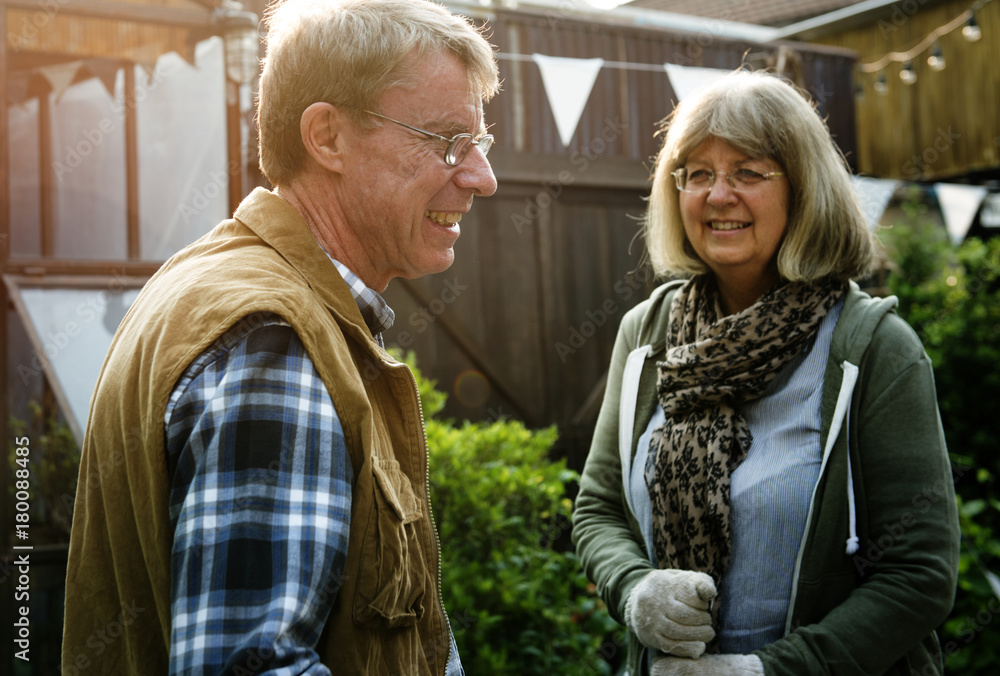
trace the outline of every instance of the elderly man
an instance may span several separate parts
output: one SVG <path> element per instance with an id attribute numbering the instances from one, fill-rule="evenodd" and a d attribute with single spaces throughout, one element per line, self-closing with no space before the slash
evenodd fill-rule
<path id="1" fill-rule="evenodd" d="M 477 195 L 489 196 L 497 186 L 486 156 L 493 139 L 485 131 L 482 106 L 499 88 L 493 49 L 468 22 L 425 0 L 286 0 L 267 14 L 267 53 L 259 85 L 260 168 L 276 188 L 252 192 L 230 219 L 168 261 L 146 286 L 116 334 L 96 388 L 85 440 L 69 556 L 62 673 L 129 674 L 407 674 L 461 674 L 461 666 L 440 596 L 438 543 L 427 493 L 427 456 L 419 401 L 412 373 L 383 350 L 381 336 L 394 317 L 379 294 L 393 277 L 413 278 L 449 268 L 461 218 Z"/>

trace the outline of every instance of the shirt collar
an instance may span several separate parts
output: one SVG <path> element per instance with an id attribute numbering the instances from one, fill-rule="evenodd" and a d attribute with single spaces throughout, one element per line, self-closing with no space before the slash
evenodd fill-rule
<path id="1" fill-rule="evenodd" d="M 384 347 L 382 333 L 390 328 L 394 322 L 394 313 L 379 293 L 367 287 L 361 279 L 350 270 L 347 266 L 333 258 L 327 253 L 348 286 L 366 324 L 379 346 Z"/>

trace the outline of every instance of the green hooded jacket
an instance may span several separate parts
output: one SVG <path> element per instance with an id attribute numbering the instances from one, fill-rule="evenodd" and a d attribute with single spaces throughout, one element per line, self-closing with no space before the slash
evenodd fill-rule
<path id="1" fill-rule="evenodd" d="M 943 673 L 943 656 L 934 631 L 950 612 L 956 588 L 960 533 L 951 470 L 938 411 L 931 363 L 914 332 L 894 311 L 896 298 L 872 299 L 852 282 L 833 335 L 823 383 L 821 444 L 824 454 L 796 561 L 785 637 L 756 651 L 768 676 L 859 675 L 883 674 L 929 676 Z M 670 301 L 679 282 L 663 285 L 623 318 L 613 352 L 606 391 L 573 514 L 573 540 L 585 570 L 616 619 L 624 624 L 624 606 L 633 587 L 653 568 L 631 501 L 649 497 L 629 495 L 625 483 L 638 440 L 656 409 L 656 362 L 663 359 Z M 639 676 L 648 651 L 629 629 L 627 636 L 628 674 Z"/>

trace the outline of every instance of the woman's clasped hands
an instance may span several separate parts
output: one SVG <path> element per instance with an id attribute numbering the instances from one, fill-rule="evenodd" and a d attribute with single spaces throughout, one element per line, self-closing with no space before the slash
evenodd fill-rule
<path id="1" fill-rule="evenodd" d="M 704 655 L 707 645 L 715 636 L 710 609 L 717 592 L 713 579 L 705 573 L 685 570 L 664 569 L 653 571 L 646 575 L 632 591 L 626 605 L 626 620 L 642 643 L 667 655 L 656 659 L 652 665 L 650 676 L 762 676 L 764 672 L 760 659 L 753 655 Z"/>

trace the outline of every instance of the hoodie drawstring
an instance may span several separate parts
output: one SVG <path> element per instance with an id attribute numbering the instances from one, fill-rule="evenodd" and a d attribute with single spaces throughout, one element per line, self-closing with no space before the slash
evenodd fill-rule
<path id="1" fill-rule="evenodd" d="M 853 482 L 852 467 L 849 453 L 848 452 L 847 463 L 847 488 L 848 502 L 849 524 L 849 537 L 846 542 L 846 554 L 849 556 L 854 555 L 859 550 L 859 540 L 856 529 L 856 508 Z"/>
<path id="2" fill-rule="evenodd" d="M 849 527 L 849 536 L 846 542 L 845 553 L 849 556 L 854 555 L 859 549 L 859 539 L 857 535 L 857 526 L 856 505 L 850 449 L 848 443 L 847 454 L 847 494 Z M 843 422 L 841 427 L 846 435 L 850 436 L 850 401 L 858 375 L 858 367 L 846 361 L 842 364 L 844 371 L 844 378 L 841 391 L 837 405 L 838 412 L 842 412 Z"/>

